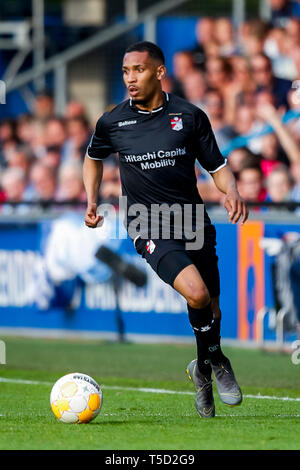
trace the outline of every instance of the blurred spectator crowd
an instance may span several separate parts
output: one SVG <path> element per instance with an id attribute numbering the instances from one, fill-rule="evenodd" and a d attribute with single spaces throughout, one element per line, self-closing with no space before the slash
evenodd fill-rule
<path id="1" fill-rule="evenodd" d="M 239 191 L 245 200 L 253 202 L 271 201 L 275 202 L 292 201 L 300 202 L 300 1 L 268 0 L 273 11 L 270 23 L 257 19 L 247 20 L 236 28 L 229 18 L 202 17 L 197 23 L 195 33 L 195 48 L 179 51 L 173 55 L 173 67 L 163 81 L 163 90 L 180 95 L 202 109 L 207 113 L 220 148 L 237 179 Z M 4 119 L 0 124 L 0 191 L 1 213 L 27 211 L 27 201 L 86 201 L 82 178 L 82 165 L 86 149 L 93 131 L 83 104 L 73 101 L 68 103 L 64 116 L 56 116 L 52 96 L 44 93 L 36 97 L 32 112 L 14 119 Z M 117 157 L 113 155 L 105 161 L 103 180 L 101 187 L 101 200 L 116 203 L 120 194 L 120 182 Z M 224 197 L 215 187 L 211 178 L 201 167 L 197 166 L 198 187 L 203 200 L 222 203 Z M 8 201 L 24 203 L 14 207 Z"/>
<path id="2" fill-rule="evenodd" d="M 83 103 L 72 101 L 67 104 L 64 116 L 55 115 L 53 97 L 47 93 L 42 93 L 35 98 L 34 106 L 32 113 L 20 116 L 16 119 L 4 119 L 0 124 L 0 163 L 1 173 L 0 200 L 2 204 L 1 213 L 27 213 L 29 208 L 28 201 L 40 202 L 44 205 L 49 202 L 72 203 L 78 201 L 84 203 L 86 199 L 82 178 L 82 166 L 87 147 L 90 141 L 93 130 L 88 118 Z M 116 156 L 112 155 L 105 163 L 101 193 L 101 198 L 113 202 L 117 200 L 120 193 L 120 182 Z M 14 206 L 8 202 L 23 203 Z"/>

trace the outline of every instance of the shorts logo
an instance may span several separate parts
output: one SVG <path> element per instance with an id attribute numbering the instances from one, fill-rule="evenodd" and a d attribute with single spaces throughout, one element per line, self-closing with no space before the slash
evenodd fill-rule
<path id="1" fill-rule="evenodd" d="M 150 241 L 147 241 L 146 245 L 146 249 L 149 254 L 152 254 L 156 246 L 152 240 L 148 240 Z"/>
<path id="2" fill-rule="evenodd" d="M 173 117 L 175 118 L 171 118 L 171 124 L 172 130 L 179 131 L 183 129 L 183 125 L 182 118 L 177 116 Z"/>

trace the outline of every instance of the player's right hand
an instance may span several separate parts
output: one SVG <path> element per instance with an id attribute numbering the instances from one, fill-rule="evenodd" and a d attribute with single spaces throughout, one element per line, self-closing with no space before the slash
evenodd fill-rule
<path id="1" fill-rule="evenodd" d="M 91 228 L 96 228 L 101 221 L 103 221 L 104 217 L 98 214 L 97 216 L 97 204 L 95 203 L 90 203 L 92 204 L 88 204 L 85 215 L 85 225 Z"/>

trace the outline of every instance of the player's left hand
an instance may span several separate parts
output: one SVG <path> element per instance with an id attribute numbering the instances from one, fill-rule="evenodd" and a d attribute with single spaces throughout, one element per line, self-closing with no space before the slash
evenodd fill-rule
<path id="1" fill-rule="evenodd" d="M 229 216 L 229 222 L 236 224 L 242 216 L 241 222 L 242 226 L 246 221 L 249 214 L 248 208 L 247 208 L 246 204 L 240 196 L 237 190 L 234 189 L 227 192 L 225 197 L 224 206 L 228 212 Z"/>

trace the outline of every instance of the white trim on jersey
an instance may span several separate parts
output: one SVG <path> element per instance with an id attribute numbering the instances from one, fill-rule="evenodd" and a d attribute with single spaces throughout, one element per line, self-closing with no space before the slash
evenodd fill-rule
<path id="1" fill-rule="evenodd" d="M 150 114 L 160 111 L 163 109 L 163 106 L 160 107 L 156 109 L 152 110 L 152 113 L 149 111 L 143 111 L 139 109 L 138 110 L 139 113 L 144 114 Z M 168 93 L 164 92 L 162 92 L 166 95 L 165 96 L 167 102 L 169 101 L 169 97 Z M 133 104 L 132 99 L 130 96 L 129 101 L 129 105 L 132 106 Z"/>
<path id="2" fill-rule="evenodd" d="M 152 113 L 158 112 L 159 111 L 163 109 L 163 106 L 161 106 L 161 107 L 153 110 Z"/>
<path id="3" fill-rule="evenodd" d="M 137 235 L 134 240 L 133 243 L 135 248 L 135 244 L 137 240 L 137 239 L 141 237 L 140 235 Z"/>
<path id="4" fill-rule="evenodd" d="M 87 149 L 86 153 L 89 158 L 93 160 L 97 160 L 101 161 L 105 159 L 107 157 L 102 158 L 98 158 L 92 157 L 89 155 L 89 150 L 91 146 L 93 137 L 94 137 L 95 133 L 95 130 L 92 135 L 88 146 Z"/>
<path id="5" fill-rule="evenodd" d="M 97 160 L 101 161 L 105 159 L 107 157 L 103 158 L 95 158 L 90 156 L 87 150 L 87 154 L 88 158 L 92 159 L 93 160 Z"/>
<path id="6" fill-rule="evenodd" d="M 216 169 L 208 172 L 211 174 L 215 173 L 221 169 L 226 166 L 227 162 L 227 159 L 225 159 L 225 162 Z"/>

